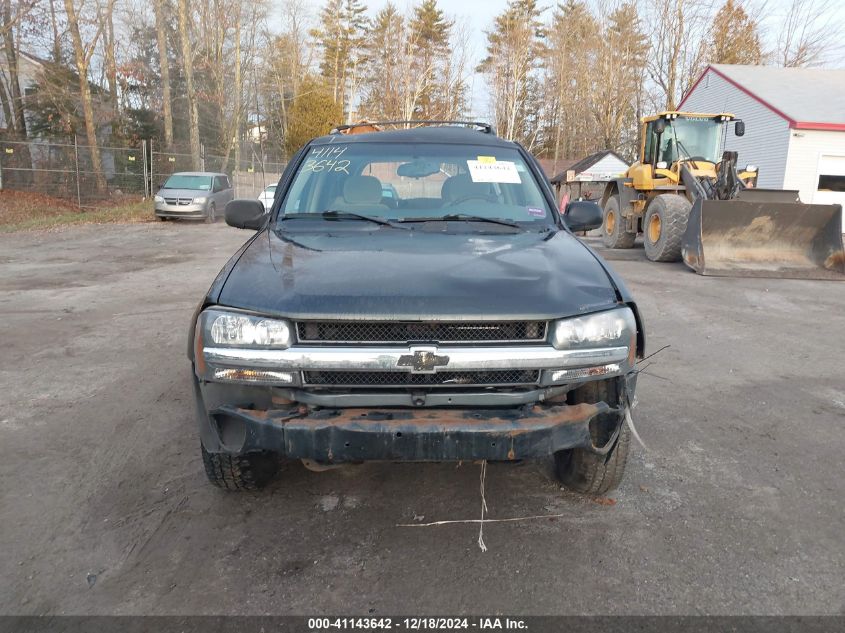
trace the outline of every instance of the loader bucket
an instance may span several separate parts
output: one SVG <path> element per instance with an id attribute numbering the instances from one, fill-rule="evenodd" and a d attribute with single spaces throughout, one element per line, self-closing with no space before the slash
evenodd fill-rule
<path id="1" fill-rule="evenodd" d="M 741 192 L 736 199 L 724 201 L 699 199 L 692 206 L 686 231 L 682 243 L 682 254 L 685 263 L 699 274 L 718 276 L 845 280 L 845 252 L 842 248 L 842 205 L 802 204 L 796 192 L 773 190 L 749 189 Z"/>

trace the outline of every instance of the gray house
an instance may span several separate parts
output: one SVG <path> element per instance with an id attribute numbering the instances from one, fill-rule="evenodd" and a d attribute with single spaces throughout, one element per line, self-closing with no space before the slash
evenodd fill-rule
<path id="1" fill-rule="evenodd" d="M 759 168 L 759 187 L 798 190 L 802 201 L 810 203 L 837 203 L 845 205 L 845 70 L 838 70 L 714 64 L 708 67 L 678 105 L 679 110 L 698 112 L 729 112 L 744 120 L 746 125 L 745 137 L 727 136 L 724 149 L 739 151 L 739 165 L 753 164 Z"/>

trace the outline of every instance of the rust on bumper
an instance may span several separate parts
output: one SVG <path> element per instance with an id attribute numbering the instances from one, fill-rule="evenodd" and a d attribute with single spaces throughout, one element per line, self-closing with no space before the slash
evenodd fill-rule
<path id="1" fill-rule="evenodd" d="M 271 450 L 287 456 L 327 463 L 370 460 L 444 461 L 466 459 L 510 460 L 548 456 L 559 450 L 581 446 L 603 453 L 607 447 L 593 447 L 589 427 L 590 420 L 600 415 L 617 415 L 622 420 L 621 412 L 600 401 L 596 404 L 548 406 L 538 405 L 516 409 L 325 409 L 310 411 L 300 409 L 258 410 L 224 406 L 209 413 L 223 449 L 232 452 Z"/>

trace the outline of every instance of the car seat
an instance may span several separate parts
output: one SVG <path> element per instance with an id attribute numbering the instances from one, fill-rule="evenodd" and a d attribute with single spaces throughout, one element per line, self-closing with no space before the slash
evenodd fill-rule
<path id="1" fill-rule="evenodd" d="M 482 198 L 491 199 L 491 189 L 489 183 L 477 183 L 472 181 L 469 174 L 463 173 L 451 177 L 443 182 L 441 190 L 441 196 L 443 207 L 467 198 Z"/>
<path id="2" fill-rule="evenodd" d="M 350 176 L 343 182 L 342 195 L 336 198 L 332 206 L 332 210 L 345 211 L 356 213 L 369 213 L 389 210 L 388 206 L 382 203 L 382 184 L 375 176 Z"/>

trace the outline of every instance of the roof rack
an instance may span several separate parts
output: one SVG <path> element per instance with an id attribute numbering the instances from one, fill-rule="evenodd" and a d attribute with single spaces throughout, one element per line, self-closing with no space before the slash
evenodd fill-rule
<path id="1" fill-rule="evenodd" d="M 331 130 L 330 134 L 345 133 L 359 127 L 370 127 L 378 129 L 382 126 L 389 125 L 403 125 L 409 127 L 439 126 L 446 125 L 472 126 L 487 134 L 495 134 L 495 130 L 492 125 L 484 122 L 456 120 L 401 120 L 379 121 L 365 121 L 367 120 L 356 123 L 336 126 Z"/>

